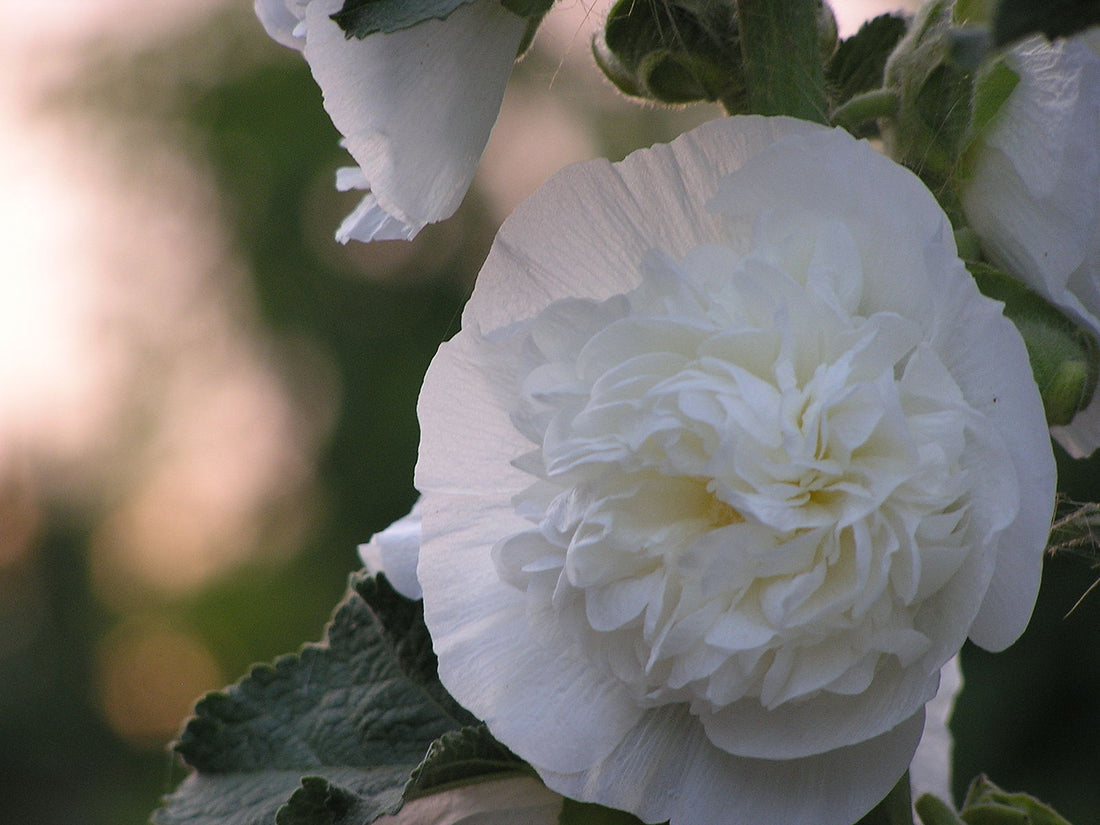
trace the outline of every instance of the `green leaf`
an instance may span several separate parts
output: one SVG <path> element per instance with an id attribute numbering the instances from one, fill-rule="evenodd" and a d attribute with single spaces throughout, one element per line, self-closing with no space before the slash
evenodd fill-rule
<path id="1" fill-rule="evenodd" d="M 375 33 L 389 33 L 405 29 L 430 19 L 446 19 L 455 9 L 473 0 L 346 0 L 340 11 L 332 15 L 332 19 L 343 29 L 347 37 L 364 38 Z"/>
<path id="2" fill-rule="evenodd" d="M 559 816 L 559 825 L 643 825 L 642 821 L 633 815 L 627 812 L 609 808 L 592 803 L 585 803 L 566 798 Z"/>
<path id="3" fill-rule="evenodd" d="M 352 812 L 360 825 L 399 807 L 404 786 L 432 742 L 447 732 L 473 723 L 473 718 L 448 696 L 439 681 L 420 603 L 409 602 L 394 591 L 384 579 L 355 574 L 350 592 L 337 608 L 322 643 L 305 646 L 297 655 L 281 657 L 272 666 L 259 666 L 237 684 L 201 699 L 174 748 L 195 771 L 153 816 L 157 825 L 305 825 L 335 825 Z"/>
<path id="4" fill-rule="evenodd" d="M 900 16 L 885 14 L 864 23 L 856 33 L 842 42 L 826 67 L 825 74 L 831 97 L 836 103 L 842 103 L 859 94 L 878 89 L 882 86 L 885 66 L 888 58 L 906 32 L 906 21 Z"/>
<path id="5" fill-rule="evenodd" d="M 383 787 L 376 790 L 359 782 L 354 789 L 345 788 L 322 777 L 302 777 L 301 785 L 278 811 L 275 819 L 276 825 L 363 825 L 378 816 L 380 812 L 392 811 L 398 806 L 393 797 L 393 783 L 382 780 Z"/>
<path id="6" fill-rule="evenodd" d="M 523 775 L 537 777 L 533 769 L 492 737 L 485 725 L 481 724 L 445 734 L 432 744 L 425 758 L 413 773 L 405 790 L 405 800 L 407 801 L 466 784 Z"/>
<path id="7" fill-rule="evenodd" d="M 1041 33 L 1050 39 L 1069 36 L 1100 23 L 1100 0 L 999 0 L 993 18 L 992 33 L 995 46 L 1002 46 L 1032 34 Z"/>

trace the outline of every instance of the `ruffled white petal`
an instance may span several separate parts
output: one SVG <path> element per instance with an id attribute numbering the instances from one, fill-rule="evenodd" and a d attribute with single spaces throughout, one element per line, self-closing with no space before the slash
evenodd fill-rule
<path id="1" fill-rule="evenodd" d="M 415 601 L 423 597 L 416 574 L 421 538 L 420 502 L 408 514 L 375 535 L 366 543 L 359 545 L 359 553 L 366 570 L 372 574 L 383 573 L 397 592 Z"/>
<path id="2" fill-rule="evenodd" d="M 475 0 L 461 6 L 444 20 L 430 20 L 397 32 L 348 39 L 330 16 L 342 7 L 342 0 L 312 0 L 305 9 L 305 56 L 324 95 L 324 105 L 369 184 L 371 195 L 341 228 L 340 237 L 364 240 L 414 236 L 423 226 L 453 215 L 468 188 L 496 117 L 526 23 L 493 0 Z"/>

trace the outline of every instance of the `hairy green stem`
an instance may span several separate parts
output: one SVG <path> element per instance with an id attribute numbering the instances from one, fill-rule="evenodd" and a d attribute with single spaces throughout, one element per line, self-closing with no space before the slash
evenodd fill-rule
<path id="1" fill-rule="evenodd" d="M 740 37 L 750 112 L 768 115 L 787 115 L 822 123 L 826 123 L 827 109 L 823 67 L 818 36 L 818 3 L 814 0 L 736 0 Z"/>

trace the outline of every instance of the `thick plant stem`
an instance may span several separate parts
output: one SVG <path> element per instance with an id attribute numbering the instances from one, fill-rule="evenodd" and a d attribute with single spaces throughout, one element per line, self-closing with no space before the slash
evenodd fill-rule
<path id="1" fill-rule="evenodd" d="M 768 115 L 787 115 L 822 123 L 826 123 L 827 109 L 823 69 L 818 34 L 818 18 L 819 4 L 814 0 L 736 0 L 741 45 L 750 112 Z"/>

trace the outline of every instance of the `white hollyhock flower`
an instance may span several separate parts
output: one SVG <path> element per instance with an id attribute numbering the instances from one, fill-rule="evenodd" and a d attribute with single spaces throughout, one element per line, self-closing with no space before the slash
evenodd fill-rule
<path id="1" fill-rule="evenodd" d="M 1043 412 L 1021 337 L 996 304 L 980 295 L 956 254 L 950 225 L 928 191 L 910 173 L 844 133 L 792 119 L 747 117 L 715 121 L 616 164 L 592 160 L 559 172 L 504 222 L 468 304 L 460 334 L 441 347 L 427 374 L 419 405 L 422 439 L 416 484 L 422 493 L 422 542 L 418 572 L 443 684 L 556 791 L 676 825 L 767 822 L 788 825 L 849 825 L 885 795 L 910 763 L 941 669 L 968 637 L 988 650 L 1006 647 L 1025 628 L 1033 604 L 1053 505 L 1054 467 Z"/>
<path id="2" fill-rule="evenodd" d="M 357 208 L 345 219 L 336 234 L 340 242 L 413 238 L 425 225 L 453 215 L 469 187 L 499 110 L 509 75 L 527 25 L 524 19 L 504 9 L 498 0 L 474 0 L 459 7 L 444 20 L 429 20 L 397 32 L 348 39 L 331 16 L 342 8 L 344 0 L 254 0 L 257 15 L 273 39 L 302 51 L 323 94 L 325 107 L 358 166 L 339 170 L 337 188 L 370 190 Z"/>
<path id="3" fill-rule="evenodd" d="M 1100 141 L 1100 29 L 1052 44 L 1039 37 L 1031 38 L 1009 51 L 1006 60 L 1020 80 L 982 140 L 971 177 L 963 191 L 963 204 L 968 219 L 992 261 L 1071 314 L 1094 333 L 1100 335 Z M 1089 455 L 1100 443 L 1100 397 L 1100 393 L 1068 426 L 1052 429 L 1057 439 L 1073 456 Z"/>
<path id="4" fill-rule="evenodd" d="M 417 600 L 423 597 L 416 573 L 420 543 L 421 526 L 420 505 L 419 500 L 409 513 L 372 537 L 367 543 L 359 545 L 358 550 L 365 569 L 372 574 L 383 573 L 397 592 L 410 599 Z"/>

